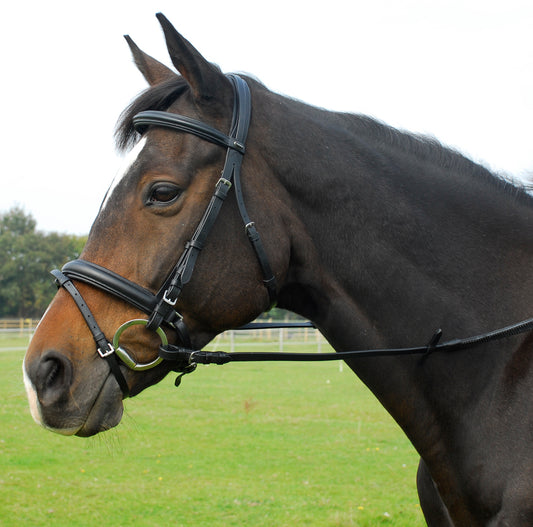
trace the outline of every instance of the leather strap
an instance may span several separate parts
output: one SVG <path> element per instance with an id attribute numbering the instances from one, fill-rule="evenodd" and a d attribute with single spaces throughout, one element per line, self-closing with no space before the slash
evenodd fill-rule
<path id="1" fill-rule="evenodd" d="M 62 273 L 72 279 L 78 280 L 98 288 L 123 300 L 129 303 L 143 312 L 150 313 L 157 302 L 155 295 L 151 292 L 135 283 L 130 281 L 111 271 L 92 262 L 80 259 L 67 262 L 62 269 Z"/>
<path id="2" fill-rule="evenodd" d="M 423 360 L 434 352 L 454 352 L 470 348 L 497 340 L 508 338 L 523 333 L 533 331 L 533 317 L 519 323 L 479 335 L 461 339 L 454 339 L 438 344 L 442 334 L 441 330 L 436 331 L 427 345 L 408 348 L 393 348 L 344 351 L 332 353 L 295 353 L 273 352 L 233 352 L 229 353 L 220 351 L 193 351 L 177 346 L 169 345 L 160 347 L 159 356 L 170 361 L 174 360 L 182 364 L 216 364 L 221 365 L 232 362 L 281 361 L 311 361 L 316 362 L 336 360 L 344 360 L 367 357 L 381 357 L 415 355 L 420 355 Z"/>
<path id="3" fill-rule="evenodd" d="M 173 129 L 177 131 L 190 133 L 210 142 L 223 146 L 227 148 L 234 149 L 244 154 L 245 148 L 244 144 L 239 142 L 234 138 L 226 135 L 216 129 L 197 120 L 188 117 L 170 113 L 165 111 L 143 111 L 135 115 L 133 119 L 133 123 L 136 130 L 142 134 L 148 126 L 153 125 L 162 126 Z"/>
<path id="4" fill-rule="evenodd" d="M 268 291 L 270 304 L 269 310 L 275 306 L 277 298 L 277 284 L 258 231 L 257 230 L 254 222 L 250 219 L 245 206 L 239 172 L 236 172 L 234 176 L 236 200 L 245 227 L 245 231 L 255 253 L 263 275 L 263 282 Z"/>
<path id="5" fill-rule="evenodd" d="M 56 279 L 56 283 L 59 287 L 63 287 L 71 296 L 77 306 L 87 325 L 95 341 L 99 355 L 107 361 L 113 374 L 117 381 L 125 398 L 129 395 L 129 388 L 125 378 L 120 369 L 114 349 L 112 345 L 101 330 L 82 296 L 69 278 L 59 270 L 55 270 L 51 272 Z"/>

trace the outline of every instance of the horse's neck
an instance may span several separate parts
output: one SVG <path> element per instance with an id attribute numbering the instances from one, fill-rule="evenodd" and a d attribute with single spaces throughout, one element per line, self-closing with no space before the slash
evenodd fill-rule
<path id="1" fill-rule="evenodd" d="M 304 124 L 290 124 L 290 105 L 283 108 L 286 137 L 271 145 L 265 136 L 264 148 L 281 184 L 290 194 L 294 221 L 288 223 L 295 231 L 291 233 L 293 261 L 279 304 L 313 319 L 337 350 L 370 347 L 423 345 L 437 328 L 442 328 L 445 339 L 479 334 L 533 316 L 533 274 L 530 269 L 533 258 L 533 205 L 524 197 L 515 199 L 472 164 L 472 175 L 468 174 L 469 163 L 461 159 L 448 158 L 449 163 L 418 157 L 412 153 L 371 144 L 352 130 L 346 131 L 346 116 L 313 113 Z M 358 364 L 357 371 L 375 392 L 386 391 L 386 382 L 374 360 Z M 403 360 L 400 370 L 405 380 L 416 373 L 415 361 Z M 471 361 L 467 361 L 462 370 L 465 376 L 473 374 Z M 303 116 L 306 107 L 297 106 L 297 112 Z"/>
<path id="2" fill-rule="evenodd" d="M 337 350 L 393 346 L 418 346 L 427 343 L 437 328 L 444 330 L 443 340 L 483 333 L 533 316 L 533 204 L 523 195 L 516 199 L 474 168 L 470 177 L 467 163 L 459 162 L 460 168 L 418 158 L 411 153 L 384 149 L 359 139 L 353 130 L 342 137 L 331 116 L 322 134 L 318 131 L 320 119 L 312 117 L 305 125 L 295 126 L 269 153 L 279 181 L 289 194 L 294 219 L 285 223 L 291 226 L 292 264 L 280 296 L 281 305 L 312 318 Z M 515 410 L 524 401 L 515 395 L 515 386 L 533 373 L 531 339 L 523 335 L 454 354 L 434 353 L 425 358 L 413 356 L 352 360 L 349 364 L 402 427 L 422 456 L 448 505 L 457 498 L 452 490 L 465 485 L 460 467 L 467 459 L 466 471 L 481 467 L 483 452 L 494 453 L 494 441 L 508 433 L 501 415 L 525 415 Z M 481 428 L 488 440 L 487 449 L 476 449 Z M 533 426 L 528 417 L 522 417 L 521 428 L 526 433 Z"/>
<path id="3" fill-rule="evenodd" d="M 278 154 L 277 159 L 297 159 L 277 171 L 282 183 L 291 196 L 295 211 L 313 245 L 306 243 L 292 249 L 305 253 L 310 267 L 302 273 L 320 298 L 318 283 L 323 282 L 327 299 L 334 290 L 338 313 L 332 317 L 332 306 L 322 298 L 323 310 L 317 317 L 333 320 L 332 340 L 337 340 L 338 321 L 351 317 L 354 334 L 352 346 L 372 344 L 377 340 L 394 345 L 409 345 L 428 337 L 428 333 L 442 325 L 449 337 L 464 336 L 464 332 L 480 332 L 533 315 L 533 281 L 530 267 L 533 260 L 533 204 L 524 197 L 517 200 L 480 167 L 452 155 L 445 163 L 380 145 L 373 146 L 350 131 L 343 131 L 347 117 L 330 115 L 322 132 L 315 116 L 301 128 L 300 153 L 298 159 L 298 130 L 291 138 L 289 155 Z M 293 240 L 302 238 L 295 232 Z"/>
<path id="4" fill-rule="evenodd" d="M 308 171 L 309 184 L 305 188 L 315 196 L 294 195 L 295 208 L 313 243 L 313 247 L 293 247 L 294 251 L 305 253 L 310 269 L 299 270 L 315 311 L 312 318 L 337 350 L 383 347 L 421 346 L 428 342 L 436 329 L 443 329 L 443 340 L 480 334 L 533 316 L 533 208 L 524 199 L 515 202 L 490 183 L 480 181 L 474 189 L 453 189 L 459 184 L 454 175 L 433 174 L 434 181 L 423 183 L 424 172 L 383 176 L 349 171 L 350 186 L 333 180 L 327 185 L 318 183 L 323 177 Z M 504 384 L 513 351 L 524 335 L 483 348 L 451 355 L 435 354 L 423 362 L 418 356 L 372 359 L 352 361 L 350 365 L 404 429 L 421 454 L 432 464 L 432 452 L 438 458 L 448 455 L 440 419 L 450 410 L 453 422 L 444 425 L 461 427 L 464 419 L 472 418 L 465 408 L 498 400 L 500 396 L 489 393 Z M 529 372 L 528 360 L 515 367 Z M 397 178 L 411 178 L 408 185 Z"/>

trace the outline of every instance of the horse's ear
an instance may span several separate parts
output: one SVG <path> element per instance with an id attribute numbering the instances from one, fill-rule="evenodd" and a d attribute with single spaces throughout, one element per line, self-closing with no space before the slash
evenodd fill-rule
<path id="1" fill-rule="evenodd" d="M 176 73 L 149 55 L 143 52 L 128 35 L 124 35 L 125 38 L 129 46 L 136 65 L 139 70 L 151 86 L 156 85 L 173 77 L 176 77 Z"/>
<path id="2" fill-rule="evenodd" d="M 206 60 L 185 38 L 180 35 L 168 20 L 162 13 L 157 13 L 157 17 L 163 29 L 169 54 L 174 65 L 188 83 L 196 100 L 200 102 L 214 99 L 215 95 L 220 93 L 220 87 L 221 83 L 225 85 L 229 83 L 226 78 L 217 67 Z"/>

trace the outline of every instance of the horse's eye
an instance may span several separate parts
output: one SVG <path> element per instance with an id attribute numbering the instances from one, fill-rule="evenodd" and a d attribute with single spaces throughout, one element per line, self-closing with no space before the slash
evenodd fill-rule
<path id="1" fill-rule="evenodd" d="M 167 204 L 175 200 L 179 196 L 180 192 L 180 188 L 177 186 L 170 183 L 158 183 L 152 187 L 149 196 L 148 200 L 148 204 L 153 204 L 162 203 Z"/>

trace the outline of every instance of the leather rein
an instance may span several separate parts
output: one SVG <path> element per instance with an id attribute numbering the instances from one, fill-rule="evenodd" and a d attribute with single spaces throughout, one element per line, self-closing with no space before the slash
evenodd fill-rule
<path id="1" fill-rule="evenodd" d="M 434 351 L 454 351 L 533 330 L 533 318 L 505 328 L 466 339 L 456 339 L 439 344 L 442 333 L 439 329 L 425 346 L 405 348 L 344 351 L 332 353 L 316 353 L 210 352 L 192 349 L 190 336 L 182 317 L 174 308 L 183 288 L 190 280 L 197 259 L 215 222 L 229 191 L 233 186 L 238 207 L 246 233 L 258 260 L 271 307 L 275 305 L 277 288 L 276 281 L 258 232 L 245 207 L 240 179 L 240 173 L 251 114 L 251 97 L 247 83 L 237 75 L 228 75 L 234 91 L 234 104 L 231 131 L 227 135 L 201 121 L 163 111 L 143 111 L 133 117 L 134 128 L 142 134 L 148 126 L 158 126 L 192 134 L 227 149 L 224 167 L 209 204 L 191 239 L 159 291 L 155 294 L 139 285 L 97 264 L 80 259 L 67 262 L 61 270 L 52 271 L 58 287 L 62 287 L 70 294 L 84 319 L 95 341 L 98 354 L 107 361 L 125 397 L 129 394 L 128 385 L 119 364 L 135 371 L 143 371 L 158 366 L 164 359 L 172 364 L 171 370 L 182 373 L 176 380 L 177 387 L 183 375 L 194 371 L 197 364 L 223 364 L 240 361 L 317 361 L 342 360 L 364 357 L 421 354 L 425 356 Z M 110 342 L 101 330 L 94 317 L 72 280 L 83 282 L 121 299 L 148 315 L 149 319 L 134 319 L 120 326 Z M 144 325 L 161 337 L 158 357 L 149 363 L 138 363 L 120 345 L 120 334 L 133 325 Z M 236 329 L 315 327 L 311 322 L 293 323 L 252 323 Z M 171 327 L 177 334 L 182 346 L 170 345 L 162 326 Z"/>

